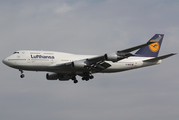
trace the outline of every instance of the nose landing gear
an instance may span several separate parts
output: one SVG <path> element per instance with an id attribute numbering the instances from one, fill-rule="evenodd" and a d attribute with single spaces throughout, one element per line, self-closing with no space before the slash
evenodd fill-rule
<path id="1" fill-rule="evenodd" d="M 19 69 L 19 70 L 21 73 L 20 77 L 23 78 L 26 76 L 23 74 L 23 70 Z"/>

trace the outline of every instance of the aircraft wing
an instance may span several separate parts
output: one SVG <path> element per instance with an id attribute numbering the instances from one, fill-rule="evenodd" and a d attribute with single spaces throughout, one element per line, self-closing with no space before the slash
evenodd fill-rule
<path id="1" fill-rule="evenodd" d="M 68 68 L 73 69 L 82 69 L 80 68 L 85 69 L 89 71 L 96 72 L 98 72 L 104 70 L 111 66 L 110 64 L 104 61 L 104 56 L 98 56 L 100 57 L 96 57 L 84 59 L 76 61 L 70 62 L 59 64 L 53 65 L 53 67 L 55 66 L 57 68 L 70 69 Z"/>
<path id="2" fill-rule="evenodd" d="M 157 42 L 159 42 L 160 41 L 162 37 L 159 34 L 158 38 L 155 39 L 148 42 L 144 44 L 133 47 L 119 51 L 112 53 L 103 55 L 90 58 L 88 58 L 84 59 L 71 62 L 63 63 L 64 64 L 59 64 L 53 65 L 58 68 L 69 69 L 69 68 L 74 69 L 86 69 L 88 71 L 96 72 L 104 70 L 111 66 L 108 62 L 105 61 L 109 61 L 116 62 L 131 56 L 134 54 L 128 53 L 138 49 L 151 44 Z"/>

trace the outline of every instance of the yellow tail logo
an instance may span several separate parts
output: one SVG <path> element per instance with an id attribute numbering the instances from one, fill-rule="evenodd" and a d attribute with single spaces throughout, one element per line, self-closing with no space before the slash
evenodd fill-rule
<path id="1" fill-rule="evenodd" d="M 160 47 L 159 43 L 158 42 L 154 42 L 156 43 L 153 43 L 149 45 L 149 49 L 153 52 L 158 52 L 158 51 Z M 152 39 L 151 41 L 153 41 Z"/>

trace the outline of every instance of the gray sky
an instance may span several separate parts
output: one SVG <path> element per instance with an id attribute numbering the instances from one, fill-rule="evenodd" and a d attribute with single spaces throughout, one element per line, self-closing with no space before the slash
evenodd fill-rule
<path id="1" fill-rule="evenodd" d="M 177 0 L 117 0 L 77 0 L 33 0 L 29 1 L 17 0 L 1 0 L 0 3 L 0 55 L 1 60 L 8 56 L 17 50 L 48 50 L 68 52 L 78 54 L 97 54 L 102 55 L 106 53 L 127 48 L 147 42 L 155 33 L 165 34 L 163 43 L 159 54 L 162 55 L 174 52 L 179 53 L 178 47 L 179 29 L 179 1 Z M 1 63 L 0 66 L 1 70 L 0 93 L 0 119 L 5 120 L 50 120 L 93 120 L 152 120 L 178 120 L 179 116 L 179 96 L 178 63 L 179 57 L 177 55 L 163 61 L 160 65 L 118 73 L 110 74 L 96 74 L 93 80 L 86 82 L 80 80 L 78 84 L 75 84 L 71 81 L 64 82 L 54 81 L 47 81 L 45 77 L 46 72 L 33 72 L 25 71 L 26 78 L 22 79 L 19 77 L 20 71 L 8 67 Z"/>

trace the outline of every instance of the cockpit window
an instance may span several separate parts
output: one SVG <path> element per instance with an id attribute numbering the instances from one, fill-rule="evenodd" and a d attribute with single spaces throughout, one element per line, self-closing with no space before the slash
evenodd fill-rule
<path id="1" fill-rule="evenodd" d="M 15 52 L 12 54 L 19 54 L 19 52 Z"/>

